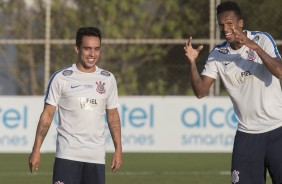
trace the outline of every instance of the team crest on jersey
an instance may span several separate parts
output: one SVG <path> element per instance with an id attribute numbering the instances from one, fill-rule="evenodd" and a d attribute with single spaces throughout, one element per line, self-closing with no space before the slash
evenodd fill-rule
<path id="1" fill-rule="evenodd" d="M 221 48 L 220 47 L 219 52 L 223 54 L 228 54 L 229 52 L 230 51 L 226 48 Z"/>
<path id="2" fill-rule="evenodd" d="M 105 92 L 105 86 L 104 88 L 105 83 L 103 83 L 100 81 L 95 83 L 98 85 L 97 86 L 96 91 L 101 94 L 104 94 Z"/>
<path id="3" fill-rule="evenodd" d="M 110 72 L 103 70 L 101 72 L 102 75 L 106 76 L 110 76 Z"/>
<path id="4" fill-rule="evenodd" d="M 71 70 L 65 70 L 61 73 L 65 76 L 69 76 L 72 75 L 73 71 Z"/>
<path id="5" fill-rule="evenodd" d="M 249 61 L 254 61 L 256 59 L 256 55 L 254 51 L 252 49 L 248 49 L 250 50 L 246 51 L 248 55 L 247 58 Z"/>
<path id="6" fill-rule="evenodd" d="M 235 184 L 239 182 L 239 171 L 235 170 L 232 172 L 232 183 Z"/>

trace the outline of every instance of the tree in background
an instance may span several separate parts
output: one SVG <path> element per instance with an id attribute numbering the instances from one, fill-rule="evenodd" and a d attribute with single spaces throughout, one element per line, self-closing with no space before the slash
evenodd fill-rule
<path id="1" fill-rule="evenodd" d="M 195 38 L 209 38 L 209 0 L 177 0 L 173 1 L 153 0 L 127 0 L 123 1 L 115 0 L 102 1 L 98 0 L 52 0 L 51 17 L 51 39 L 74 39 L 78 27 L 85 26 L 95 26 L 101 28 L 103 35 L 103 39 L 166 39 L 187 38 L 191 36 Z M 180 45 L 168 44 L 108 44 L 102 43 L 102 55 L 99 66 L 114 73 L 119 84 L 119 91 L 121 95 L 186 95 L 191 93 L 186 59 L 183 50 L 184 43 Z M 15 62 L 11 62 L 12 56 L 7 54 L 7 47 L 1 47 L 0 52 L 2 56 L 0 65 L 5 66 L 6 70 L 14 75 L 8 79 L 17 87 L 17 95 L 42 95 L 44 91 L 43 77 L 44 71 L 44 45 L 30 45 L 11 45 L 14 54 Z M 25 1 L 1 1 L 0 8 L 1 23 L 0 34 L 0 38 L 23 39 L 45 39 L 45 0 L 34 0 L 32 6 L 26 6 Z M 277 39 L 281 35 L 282 27 L 278 22 L 281 16 L 279 9 L 282 2 L 273 0 L 265 2 L 261 0 L 257 3 L 250 1 L 238 0 L 242 8 L 247 28 L 251 30 L 260 30 L 269 32 Z M 51 74 L 59 69 L 75 62 L 77 57 L 73 50 L 74 44 L 51 45 Z M 210 48 L 205 45 L 198 67 L 202 68 Z"/>
<path id="2" fill-rule="evenodd" d="M 67 19 L 63 19 L 63 24 L 67 26 L 62 26 L 62 21 L 60 21 L 60 27 L 65 27 L 65 31 L 59 33 L 60 29 L 54 29 L 54 35 L 63 38 L 65 32 L 69 33 L 69 25 L 73 27 L 73 33 L 79 26 L 97 26 L 102 30 L 103 38 L 114 39 L 144 39 L 183 38 L 183 36 L 188 34 L 208 37 L 208 6 L 203 6 L 201 15 L 197 13 L 197 8 L 205 4 L 206 0 L 193 0 L 188 2 L 183 0 L 169 1 L 156 0 L 152 1 L 146 0 L 135 0 L 121 1 L 117 0 L 103 1 L 93 1 L 81 0 L 79 1 L 74 1 L 74 11 L 77 11 L 74 17 L 68 21 Z M 115 73 L 119 86 L 119 91 L 121 95 L 167 95 L 169 91 L 178 92 L 168 89 L 176 87 L 183 77 L 179 76 L 175 79 L 167 80 L 167 76 L 172 72 L 170 62 L 178 66 L 180 65 L 178 60 L 172 61 L 167 61 L 168 54 L 176 45 L 152 44 L 103 44 L 103 54 L 100 62 L 98 65 Z M 51 13 L 57 17 L 64 17 L 67 11 L 58 11 Z"/>
<path id="3" fill-rule="evenodd" d="M 44 48 L 37 45 L 8 45 L 10 46 L 3 47 L 0 51 L 3 57 L 1 62 L 2 70 L 5 70 L 6 74 L 9 73 L 6 79 L 11 81 L 16 87 L 17 94 L 24 95 L 31 95 L 42 94 L 43 90 L 42 86 L 43 84 L 41 80 L 42 78 L 42 69 L 44 58 Z M 42 7 L 27 7 L 24 1 L 3 1 L 0 7 L 2 19 L 1 20 L 1 25 L 6 25 L 1 27 L 1 37 L 7 39 L 29 39 L 42 38 L 44 34 L 44 14 L 42 14 Z M 15 61 L 12 60 L 15 56 Z M 10 52 L 6 49 L 9 48 Z"/>

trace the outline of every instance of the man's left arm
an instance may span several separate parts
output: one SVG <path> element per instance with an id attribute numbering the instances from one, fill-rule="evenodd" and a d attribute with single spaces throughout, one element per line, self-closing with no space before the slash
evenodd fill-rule
<path id="1" fill-rule="evenodd" d="M 282 64 L 281 59 L 280 57 L 274 58 L 272 57 L 263 50 L 260 46 L 253 42 L 256 46 L 250 47 L 252 49 L 256 52 L 263 62 L 270 72 L 276 77 L 281 80 L 282 78 Z"/>
<path id="2" fill-rule="evenodd" d="M 121 126 L 119 114 L 117 108 L 113 108 L 115 109 L 108 109 L 106 110 L 107 116 L 107 120 L 109 128 L 111 134 L 115 149 L 115 152 L 112 158 L 112 163 L 111 165 L 112 171 L 117 171 L 120 167 L 122 163 L 122 152 L 121 133 Z"/>

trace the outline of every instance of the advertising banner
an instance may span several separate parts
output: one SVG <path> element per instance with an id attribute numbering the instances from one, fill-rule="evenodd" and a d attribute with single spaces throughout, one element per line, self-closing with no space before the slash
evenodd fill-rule
<path id="1" fill-rule="evenodd" d="M 119 110 L 122 129 L 122 143 L 124 152 L 231 152 L 235 133 L 238 123 L 234 114 L 232 104 L 228 97 L 222 97 L 198 99 L 194 97 L 170 96 L 161 97 L 159 96 L 137 96 L 135 97 L 120 97 L 120 105 Z M 37 124 L 41 113 L 43 109 L 44 96 L 5 96 L 0 98 L 0 152 L 30 152 L 32 148 L 36 131 Z M 59 124 L 57 114 L 55 114 L 51 127 L 41 149 L 44 152 L 54 152 L 56 140 L 56 128 Z M 114 150 L 111 137 L 105 122 L 106 132 L 106 146 L 108 153 Z"/>

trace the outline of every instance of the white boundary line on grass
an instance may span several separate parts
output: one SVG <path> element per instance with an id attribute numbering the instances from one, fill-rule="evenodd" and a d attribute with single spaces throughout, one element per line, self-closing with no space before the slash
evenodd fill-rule
<path id="1" fill-rule="evenodd" d="M 141 171 L 136 172 L 132 171 L 119 171 L 121 172 L 111 173 L 106 173 L 106 175 L 120 175 L 122 176 L 126 175 L 130 176 L 151 175 L 172 175 L 170 176 L 177 175 L 221 175 L 223 176 L 230 175 L 230 171 L 165 171 L 159 172 L 149 171 L 145 171 L 139 172 Z"/>
<path id="2" fill-rule="evenodd" d="M 112 172 L 106 172 L 106 175 L 128 176 L 142 176 L 161 175 L 172 175 L 170 176 L 179 175 L 200 175 L 198 176 L 205 175 L 219 175 L 223 176 L 230 175 L 230 171 L 164 171 L 160 172 L 150 171 L 135 171 L 137 172 L 131 171 L 119 171 L 114 173 Z M 52 172 L 43 172 L 37 171 L 33 173 L 27 172 L 2 172 L 0 173 L 0 177 L 5 176 L 32 176 L 51 176 L 52 174 Z"/>

